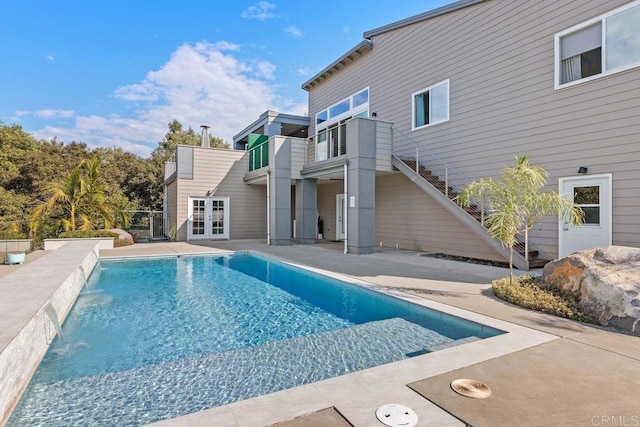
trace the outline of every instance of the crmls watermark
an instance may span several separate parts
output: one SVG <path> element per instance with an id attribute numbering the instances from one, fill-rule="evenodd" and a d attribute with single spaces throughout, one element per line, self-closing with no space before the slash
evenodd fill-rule
<path id="1" fill-rule="evenodd" d="M 591 422 L 593 426 L 606 427 L 627 427 L 640 426 L 640 415 L 623 416 L 605 415 L 598 415 L 591 418 Z"/>

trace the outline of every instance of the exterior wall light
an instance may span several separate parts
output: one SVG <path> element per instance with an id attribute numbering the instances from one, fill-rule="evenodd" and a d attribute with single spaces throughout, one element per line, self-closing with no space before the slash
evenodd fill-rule
<path id="1" fill-rule="evenodd" d="M 588 170 L 588 168 L 584 166 L 580 166 L 577 173 L 580 174 L 586 174 Z"/>

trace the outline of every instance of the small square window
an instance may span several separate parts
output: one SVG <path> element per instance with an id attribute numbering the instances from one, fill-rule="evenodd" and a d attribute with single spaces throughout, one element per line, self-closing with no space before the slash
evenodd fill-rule
<path id="1" fill-rule="evenodd" d="M 414 130 L 430 125 L 445 122 L 449 120 L 449 80 L 437 84 L 415 93 L 412 95 L 413 101 L 412 111 L 413 113 L 413 121 L 412 126 Z"/>

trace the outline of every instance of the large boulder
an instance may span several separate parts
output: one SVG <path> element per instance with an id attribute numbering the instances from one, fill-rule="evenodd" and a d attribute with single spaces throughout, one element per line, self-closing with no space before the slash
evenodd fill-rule
<path id="1" fill-rule="evenodd" d="M 542 278 L 547 282 L 555 285 L 561 289 L 572 293 L 580 298 L 580 303 L 584 311 L 590 314 L 603 326 L 612 326 L 632 334 L 640 336 L 640 249 L 620 246 L 609 246 L 600 248 L 582 251 L 552 262 L 545 266 Z"/>

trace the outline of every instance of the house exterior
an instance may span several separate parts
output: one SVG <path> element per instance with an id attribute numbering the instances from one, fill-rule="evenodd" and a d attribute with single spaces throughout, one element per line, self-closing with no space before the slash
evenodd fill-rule
<path id="1" fill-rule="evenodd" d="M 269 162 L 246 172 L 236 185 L 257 188 L 250 191 L 262 213 L 263 229 L 249 228 L 253 237 L 268 237 L 272 244 L 289 244 L 291 236 L 301 243 L 313 243 L 320 232 L 325 239 L 345 241 L 345 252 L 368 253 L 379 245 L 502 261 L 508 253 L 486 234 L 481 205 L 473 212 L 462 211 L 451 200 L 468 181 L 501 175 L 501 168 L 514 162 L 514 154 L 528 152 L 532 162 L 549 171 L 548 189 L 558 191 L 582 206 L 587 218 L 580 228 L 551 217 L 539 220 L 514 261 L 519 268 L 535 267 L 534 259 L 552 259 L 578 250 L 613 244 L 640 247 L 640 25 L 640 0 L 581 0 L 571 1 L 464 0 L 363 33 L 364 40 L 302 85 L 309 95 L 309 124 L 307 138 L 269 136 Z M 233 154 L 248 165 L 251 151 Z"/>

